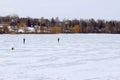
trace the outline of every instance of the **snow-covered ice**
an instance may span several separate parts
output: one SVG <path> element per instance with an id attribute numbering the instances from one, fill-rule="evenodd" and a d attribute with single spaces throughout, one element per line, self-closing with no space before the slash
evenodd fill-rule
<path id="1" fill-rule="evenodd" d="M 7 34 L 2 34 L 4 35 L 0 35 L 0 80 L 120 80 L 120 35 L 118 34 L 25 34 L 17 35 L 11 34 L 13 35 Z M 23 44 L 23 38 L 27 39 L 25 44 Z M 58 36 L 60 38 L 60 42 L 58 44 L 57 40 Z M 12 47 L 14 47 L 14 50 L 11 50 Z"/>

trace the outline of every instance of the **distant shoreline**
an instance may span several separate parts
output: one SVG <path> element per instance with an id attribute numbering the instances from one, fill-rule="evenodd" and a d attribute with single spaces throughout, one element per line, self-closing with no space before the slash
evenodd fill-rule
<path id="1" fill-rule="evenodd" d="M 118 33 L 56 33 L 59 34 L 120 34 Z M 19 34 L 17 35 L 24 34 L 56 34 L 54 33 L 15 33 L 16 35 Z M 0 35 L 5 34 L 15 34 L 13 33 L 4 33 L 0 34 Z"/>
<path id="2" fill-rule="evenodd" d="M 63 33 L 67 34 L 76 33 L 107 33 L 116 34 L 120 34 L 120 21 L 113 20 L 109 21 L 102 20 L 86 19 L 88 20 L 80 19 L 81 20 L 75 19 L 71 20 L 67 19 L 62 21 L 59 20 L 59 18 L 55 19 L 55 18 L 48 19 L 42 18 L 41 19 L 37 18 L 21 18 L 17 16 L 16 17 L 14 16 L 7 16 L 5 17 L 0 17 L 0 33 L 7 34 L 54 34 Z"/>

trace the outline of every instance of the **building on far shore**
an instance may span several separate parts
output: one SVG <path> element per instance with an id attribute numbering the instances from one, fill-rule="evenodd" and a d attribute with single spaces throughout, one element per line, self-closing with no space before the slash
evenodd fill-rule
<path id="1" fill-rule="evenodd" d="M 0 25 L 0 34 L 4 33 L 3 32 L 3 27 L 1 23 Z"/>

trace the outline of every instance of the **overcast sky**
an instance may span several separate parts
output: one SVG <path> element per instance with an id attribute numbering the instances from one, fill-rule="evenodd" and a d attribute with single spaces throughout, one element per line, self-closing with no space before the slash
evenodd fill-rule
<path id="1" fill-rule="evenodd" d="M 59 17 L 61 19 L 65 19 L 63 18 L 70 19 L 76 19 L 74 18 L 80 19 L 80 18 L 84 19 L 88 19 L 92 18 L 97 19 L 114 20 L 120 20 L 120 0 L 1 0 L 0 3 L 0 16 L 4 16 L 10 14 L 16 14 L 20 17 L 27 17 L 38 18 L 42 17 L 46 18 Z"/>

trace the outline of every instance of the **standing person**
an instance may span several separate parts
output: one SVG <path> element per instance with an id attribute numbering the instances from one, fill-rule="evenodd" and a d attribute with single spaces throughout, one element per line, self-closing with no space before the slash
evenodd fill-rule
<path id="1" fill-rule="evenodd" d="M 60 39 L 61 38 L 58 38 L 58 44 Z"/>
<path id="2" fill-rule="evenodd" d="M 12 50 L 14 50 L 13 46 L 11 49 Z"/>
<path id="3" fill-rule="evenodd" d="M 23 38 L 23 44 L 25 44 L 25 40 L 27 39 Z"/>

